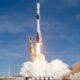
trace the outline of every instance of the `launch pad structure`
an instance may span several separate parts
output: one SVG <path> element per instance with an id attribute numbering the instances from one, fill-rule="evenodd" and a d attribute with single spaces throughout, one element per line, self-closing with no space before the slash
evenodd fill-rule
<path id="1" fill-rule="evenodd" d="M 25 80 L 62 80 L 64 79 L 57 79 L 53 77 L 27 77 L 29 78 L 25 78 Z M 72 79 L 65 78 L 64 80 L 70 80 Z"/>

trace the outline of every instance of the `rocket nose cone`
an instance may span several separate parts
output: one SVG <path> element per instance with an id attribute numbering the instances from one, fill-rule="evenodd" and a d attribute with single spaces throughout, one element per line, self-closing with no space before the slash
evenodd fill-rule
<path id="1" fill-rule="evenodd" d="M 37 5 L 37 9 L 40 9 L 40 3 L 38 1 Z"/>

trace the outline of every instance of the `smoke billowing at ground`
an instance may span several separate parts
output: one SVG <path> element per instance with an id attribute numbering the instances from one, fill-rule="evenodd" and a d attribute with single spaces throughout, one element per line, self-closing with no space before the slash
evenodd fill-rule
<path id="1" fill-rule="evenodd" d="M 64 75 L 62 79 L 64 80 L 67 79 L 74 80 L 72 79 L 76 80 L 80 80 L 80 62 L 76 62 L 78 63 L 74 64 L 72 69 L 68 74 Z"/>
<path id="2" fill-rule="evenodd" d="M 23 63 L 23 65 L 21 69 L 20 75 L 22 75 L 24 77 L 53 77 L 55 79 L 61 79 L 65 80 L 65 79 L 69 80 L 67 79 L 73 80 L 74 79 L 75 80 L 79 80 L 80 78 L 80 62 L 78 63 L 73 66 L 72 70 L 70 70 L 67 64 L 63 63 L 64 62 L 58 59 L 54 60 L 49 63 L 47 62 L 44 55 L 43 54 L 39 54 L 36 58 L 34 63 L 30 62 L 31 61 Z"/>
<path id="3" fill-rule="evenodd" d="M 74 64 L 72 69 L 71 74 L 77 73 L 80 72 L 80 62 L 76 62 L 78 63 Z"/>
<path id="4" fill-rule="evenodd" d="M 34 77 L 54 77 L 55 79 L 59 79 L 57 78 L 61 79 L 62 76 L 70 72 L 70 71 L 67 64 L 63 63 L 62 61 L 58 59 L 54 60 L 49 63 L 47 62 L 44 55 L 43 54 L 39 54 L 36 58 L 34 63 L 30 62 L 26 62 L 24 63 L 22 69 L 21 67 L 21 71 L 20 74 L 25 77 L 31 77 L 29 76 Z"/>

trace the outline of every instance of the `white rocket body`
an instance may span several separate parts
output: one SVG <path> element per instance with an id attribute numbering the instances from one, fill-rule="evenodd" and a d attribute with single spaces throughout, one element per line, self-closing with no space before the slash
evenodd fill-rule
<path id="1" fill-rule="evenodd" d="M 40 3 L 38 1 L 37 6 L 37 42 L 41 42 L 41 37 L 40 24 Z"/>

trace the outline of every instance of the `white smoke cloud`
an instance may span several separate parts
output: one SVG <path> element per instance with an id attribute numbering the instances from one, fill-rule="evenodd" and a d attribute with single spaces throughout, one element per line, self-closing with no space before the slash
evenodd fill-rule
<path id="1" fill-rule="evenodd" d="M 63 63 L 62 61 L 58 59 L 54 60 L 49 63 L 47 62 L 44 55 L 43 54 L 39 54 L 37 58 L 36 58 L 34 63 L 30 62 L 25 62 L 22 67 L 21 70 L 20 74 L 24 77 L 31 77 L 29 76 L 34 77 L 54 77 L 56 79 L 61 79 L 61 77 L 65 74 L 69 73 L 70 71 L 67 64 Z"/>

